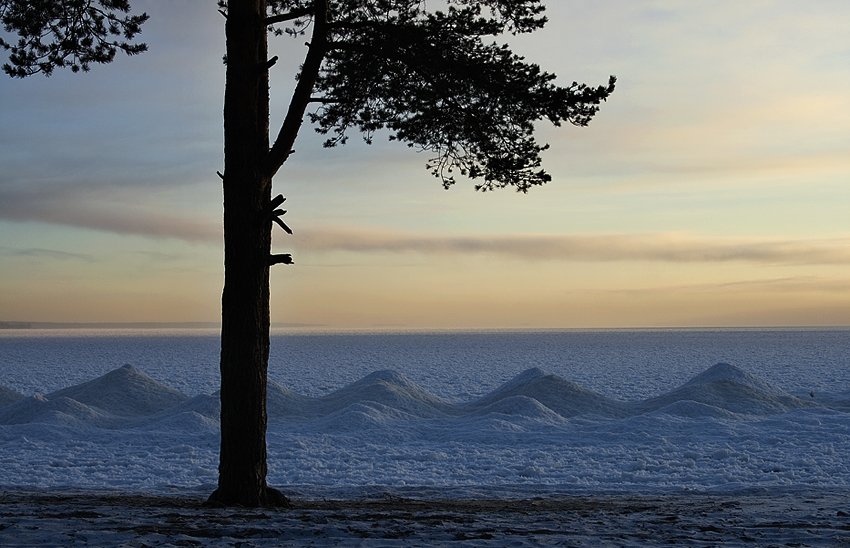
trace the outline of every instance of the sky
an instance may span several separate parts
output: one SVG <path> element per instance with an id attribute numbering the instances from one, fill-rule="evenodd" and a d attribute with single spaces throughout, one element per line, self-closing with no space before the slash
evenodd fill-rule
<path id="1" fill-rule="evenodd" d="M 292 252 L 296 264 L 272 269 L 272 322 L 338 328 L 580 328 L 850 325 L 850 33 L 850 3 L 840 0 L 720 0 L 716 1 L 548 0 L 548 27 L 532 35 L 509 39 L 517 51 L 568 83 L 602 84 L 616 74 L 618 88 L 588 128 L 538 126 L 538 140 L 551 144 L 543 162 L 553 181 L 526 194 L 505 190 L 481 194 L 466 180 L 447 191 L 424 168 L 427 157 L 379 135 L 371 147 L 353 138 L 345 147 L 327 150 L 309 126 L 303 127 L 293 155 L 274 180 L 274 191 L 284 193 L 293 237 L 275 230 L 274 253 Z M 223 277 L 221 184 L 215 172 L 222 169 L 223 21 L 213 1 L 135 1 L 151 18 L 141 34 L 150 51 L 81 73 L 0 82 L 0 320 L 43 322 L 217 322 Z M 271 51 L 281 57 L 272 74 L 272 134 L 279 128 L 304 48 L 303 39 L 272 38 Z"/>

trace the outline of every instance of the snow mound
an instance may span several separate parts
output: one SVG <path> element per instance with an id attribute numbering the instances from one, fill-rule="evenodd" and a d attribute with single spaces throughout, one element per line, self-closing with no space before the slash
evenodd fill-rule
<path id="1" fill-rule="evenodd" d="M 399 421 L 414 421 L 418 418 L 401 410 L 375 402 L 368 402 L 362 403 L 358 402 L 339 410 L 332 412 L 316 421 L 321 431 L 338 433 L 359 431 L 374 428 L 386 429 L 391 427 Z"/>
<path id="2" fill-rule="evenodd" d="M 468 406 L 473 409 L 491 406 L 499 401 L 518 396 L 522 396 L 535 400 L 564 418 L 581 415 L 624 416 L 625 407 L 622 403 L 586 389 L 579 385 L 552 374 L 547 374 L 536 367 L 525 371 L 487 395 Z"/>
<path id="3" fill-rule="evenodd" d="M 398 372 L 387 370 L 378 371 L 325 396 L 311 397 L 298 394 L 272 381 L 268 382 L 267 405 L 269 419 L 316 420 L 334 432 L 350 431 L 359 427 L 376 427 L 423 419 L 457 419 L 465 417 L 490 417 L 513 423 L 529 420 L 552 425 L 562 424 L 574 417 L 591 417 L 619 419 L 648 413 L 694 419 L 707 418 L 729 419 L 739 415 L 760 415 L 782 413 L 799 408 L 821 406 L 826 402 L 794 397 L 731 365 L 720 362 L 678 388 L 655 398 L 629 403 L 614 400 L 537 368 L 527 369 L 480 399 L 467 403 L 451 404 L 428 392 Z M 0 424 L 42 423 L 95 426 L 105 428 L 141 427 L 159 428 L 167 425 L 184 430 L 213 431 L 218 423 L 221 409 L 218 393 L 190 398 L 126 365 L 91 381 L 48 394 L 27 398 L 11 393 L 13 402 L 0 407 Z M 829 406 L 839 411 L 847 409 L 847 394 L 834 394 Z"/>
<path id="4" fill-rule="evenodd" d="M 178 405 L 190 398 L 177 391 L 156 381 L 128 364 L 93 380 L 48 394 L 46 399 L 51 400 L 65 397 L 120 417 L 139 417 L 152 415 Z"/>
<path id="5" fill-rule="evenodd" d="M 2 386 L 0 386 L 0 407 L 6 406 L 16 402 L 24 398 L 25 396 L 15 391 Z"/>
<path id="6" fill-rule="evenodd" d="M 419 417 L 431 417 L 442 416 L 453 412 L 452 406 L 421 388 L 401 374 L 389 369 L 372 373 L 360 380 L 311 402 L 304 402 L 309 410 L 317 414 L 327 414 L 344 409 L 357 403 L 375 403 Z"/>
<path id="7" fill-rule="evenodd" d="M 312 399 L 295 393 L 288 389 L 273 381 L 269 380 L 267 387 L 267 410 L 269 417 L 302 417 L 310 414 Z"/>
<path id="8" fill-rule="evenodd" d="M 653 414 L 660 414 L 693 419 L 709 418 L 728 419 L 733 419 L 737 417 L 734 413 L 718 407 L 690 400 L 680 400 L 663 407 L 653 412 Z"/>
<path id="9" fill-rule="evenodd" d="M 97 409 L 70 398 L 61 396 L 49 399 L 40 393 L 31 397 L 22 399 L 0 411 L 0 424 L 12 425 L 16 424 L 39 423 L 78 427 L 86 425 L 101 426 L 108 426 L 112 421 L 112 417 Z"/>
<path id="10" fill-rule="evenodd" d="M 179 392 L 152 379 L 128 364 L 93 380 L 45 395 L 38 394 L 32 397 L 20 399 L 0 409 L 0 424 L 44 423 L 71 426 L 94 426 L 108 428 L 118 428 L 130 425 L 140 419 L 161 417 L 171 412 L 179 412 L 175 408 L 190 399 Z"/>
<path id="11" fill-rule="evenodd" d="M 545 377 L 549 374 L 537 367 L 533 367 L 525 370 L 515 376 L 510 380 L 500 386 L 485 397 L 497 398 L 502 394 L 506 394 L 518 389 L 532 382 Z"/>
<path id="12" fill-rule="evenodd" d="M 518 395 L 501 399 L 489 405 L 482 407 L 476 407 L 473 411 L 473 415 L 487 415 L 494 414 L 507 415 L 514 417 L 530 419 L 543 422 L 556 423 L 561 423 L 566 419 L 557 413 L 537 400 L 523 395 Z"/>
<path id="13" fill-rule="evenodd" d="M 269 379 L 267 387 L 267 411 L 269 418 L 292 417 L 302 417 L 308 415 L 313 405 L 313 399 L 299 395 Z M 160 414 L 167 415 L 182 413 L 193 413 L 218 423 L 221 411 L 220 392 L 207 395 L 202 394 L 189 399 L 172 408 L 167 409 Z"/>
<path id="14" fill-rule="evenodd" d="M 168 409 L 156 416 L 164 416 L 183 413 L 194 413 L 216 422 L 219 420 L 221 408 L 219 395 L 217 391 L 214 395 L 199 395 L 189 399 L 172 408 Z"/>
<path id="15" fill-rule="evenodd" d="M 206 433 L 215 435 L 219 432 L 220 426 L 218 415 L 211 417 L 196 411 L 176 411 L 163 414 L 147 422 L 139 428 L 150 431 L 171 432 L 190 432 L 194 434 L 202 433 Z"/>
<path id="16" fill-rule="evenodd" d="M 722 382 L 739 384 L 767 394 L 786 395 L 786 393 L 764 382 L 752 375 L 737 367 L 727 363 L 722 362 L 716 364 L 705 371 L 697 375 L 687 382 L 684 386 L 697 386 Z"/>
<path id="17" fill-rule="evenodd" d="M 782 413 L 793 409 L 812 406 L 813 404 L 791 395 L 760 380 L 740 369 L 727 363 L 718 363 L 702 373 L 696 376 L 679 388 L 658 397 L 639 402 L 636 407 L 643 412 L 660 410 L 678 402 L 687 401 L 703 404 L 735 413 L 756 415 Z"/>

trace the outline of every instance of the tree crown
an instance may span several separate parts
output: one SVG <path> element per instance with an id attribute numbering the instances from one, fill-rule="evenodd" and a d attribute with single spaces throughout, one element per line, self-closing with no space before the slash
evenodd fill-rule
<path id="1" fill-rule="evenodd" d="M 129 55 L 141 53 L 147 49 L 145 44 L 131 42 L 140 33 L 142 24 L 149 18 L 146 14 L 129 15 L 130 7 L 128 0 L 66 0 L 59 2 L 52 0 L 0 0 L 0 23 L 6 32 L 16 34 L 19 40 L 10 43 L 0 36 L 0 48 L 9 51 L 8 62 L 3 65 L 3 71 L 14 77 L 24 77 L 40 73 L 49 76 L 55 68 L 68 67 L 74 72 L 89 70 L 92 63 L 107 63 L 112 61 L 119 50 Z"/>
<path id="2" fill-rule="evenodd" d="M 345 143 L 352 128 L 361 132 L 368 143 L 381 130 L 389 131 L 389 139 L 432 154 L 426 165 L 447 189 L 459 174 L 475 181 L 479 191 L 511 186 L 523 192 L 552 179 L 541 167 L 541 152 L 549 147 L 535 141 L 534 124 L 544 119 L 557 126 L 565 122 L 585 127 L 614 90 L 615 77 L 596 87 L 574 82 L 567 86 L 557 86 L 555 76 L 512 52 L 508 46 L 496 42 L 496 36 L 534 32 L 546 25 L 542 0 L 443 0 L 438 10 L 424 0 L 267 0 L 267 19 L 245 24 L 262 24 L 277 34 L 301 35 L 312 33 L 295 98 L 278 139 L 269 154 L 268 171 L 272 175 L 286 159 L 305 112 L 330 147 Z M 109 63 L 119 50 L 131 55 L 145 51 L 146 44 L 134 42 L 148 16 L 131 14 L 129 0 L 0 0 L 0 22 L 6 32 L 18 35 L 16 44 L 0 38 L 0 47 L 10 52 L 3 70 L 14 78 L 40 73 L 50 75 L 55 68 L 68 67 L 73 71 L 88 71 L 91 63 Z M 221 10 L 226 16 L 228 1 L 219 0 Z"/>
<path id="3" fill-rule="evenodd" d="M 552 179 L 541 167 L 540 153 L 549 147 L 534 140 L 534 122 L 545 119 L 557 126 L 564 122 L 585 127 L 614 89 L 614 76 L 604 85 L 593 87 L 575 82 L 563 88 L 555 83 L 555 77 L 495 41 L 499 35 L 527 33 L 544 27 L 546 20 L 541 0 L 446 0 L 440 10 L 431 10 L 423 0 L 330 0 L 325 2 L 295 0 L 269 2 L 274 21 L 286 24 L 276 32 L 299 36 L 313 26 L 311 48 L 321 48 L 325 58 L 317 75 L 311 100 L 318 106 L 308 114 L 319 132 L 327 136 L 325 147 L 345 143 L 351 127 L 360 131 L 368 143 L 379 130 L 389 130 L 389 138 L 433 154 L 426 166 L 447 188 L 455 183 L 456 173 L 477 181 L 479 191 L 511 186 L 523 192 Z"/>

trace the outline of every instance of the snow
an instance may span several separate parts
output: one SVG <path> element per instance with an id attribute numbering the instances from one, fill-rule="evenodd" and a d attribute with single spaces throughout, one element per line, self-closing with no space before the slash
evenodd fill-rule
<path id="1" fill-rule="evenodd" d="M 850 331 L 843 329 L 712 330 L 563 331 L 537 332 L 490 331 L 454 333 L 336 333 L 272 331 L 269 378 L 301 395 L 324 396 L 379 370 L 396 370 L 447 401 L 466 402 L 482 397 L 526 369 L 536 367 L 611 398 L 624 401 L 644 400 L 681 385 L 716 362 L 726 362 L 740 366 L 762 379 L 795 395 L 832 393 L 850 388 L 850 353 L 846 352 Z M 0 330 L 0 384 L 23 394 L 48 393 L 94 379 L 126 363 L 189 396 L 209 394 L 218 389 L 219 333 L 215 330 L 130 330 L 40 330 Z"/>
<path id="2" fill-rule="evenodd" d="M 21 394 L 8 388 L 0 386 L 0 407 L 13 403 L 25 397 Z"/>
<path id="3" fill-rule="evenodd" d="M 125 365 L 95 380 L 54 392 L 47 396 L 48 400 L 67 398 L 95 407 L 109 414 L 129 417 L 150 415 L 170 408 L 188 399 L 185 395 L 154 380 L 129 365 Z"/>
<path id="4" fill-rule="evenodd" d="M 313 336 L 286 339 L 290 359 L 301 367 L 285 376 L 279 363 L 271 362 L 268 395 L 269 481 L 297 501 L 292 512 L 200 509 L 217 478 L 219 417 L 214 337 L 141 335 L 0 337 L 0 545 L 222 545 L 434 545 L 460 541 L 465 545 L 842 545 L 850 542 L 847 502 L 850 491 L 850 381 L 845 332 L 790 333 L 649 333 L 605 334 Z"/>
<path id="5" fill-rule="evenodd" d="M 418 417 L 434 417 L 450 413 L 452 406 L 421 388 L 400 373 L 388 370 L 382 370 L 370 374 L 362 379 L 323 397 L 306 399 L 304 404 L 315 414 L 327 414 L 339 411 L 358 404 L 374 402 L 391 410 L 400 411 Z"/>
<path id="6" fill-rule="evenodd" d="M 474 403 L 470 407 L 491 405 L 504 399 L 516 395 L 525 396 L 552 410 L 563 417 L 570 417 L 578 415 L 595 414 L 603 416 L 618 416 L 623 414 L 624 410 L 623 404 L 602 396 L 584 388 L 575 383 L 567 381 L 555 375 L 547 374 L 538 368 L 532 368 L 522 373 L 493 392 Z"/>
<path id="7" fill-rule="evenodd" d="M 296 500 L 294 508 L 286 510 L 232 508 L 222 509 L 202 508 L 202 495 L 146 495 L 109 492 L 17 492 L 0 496 L 0 546 L 322 546 L 586 546 L 846 546 L 850 540 L 850 519 L 846 510 L 846 492 L 778 492 L 769 496 L 759 493 L 738 493 L 733 496 L 688 494 L 657 496 L 567 496 L 551 494 L 545 498 L 480 499 L 466 500 L 440 498 L 443 493 L 424 493 L 419 489 L 388 493 L 377 490 L 360 500 Z"/>
<path id="8" fill-rule="evenodd" d="M 646 410 L 667 407 L 685 401 L 699 403 L 709 407 L 736 413 L 751 414 L 755 415 L 784 412 L 792 409 L 814 406 L 813 403 L 793 396 L 758 379 L 738 368 L 726 363 L 718 363 L 689 381 L 680 388 L 658 397 L 636 404 L 637 409 Z M 691 412 L 697 411 L 698 407 L 692 407 Z"/>
<path id="9" fill-rule="evenodd" d="M 379 370 L 323 395 L 302 395 L 272 382 L 269 388 L 269 483 L 306 497 L 363 495 L 372 489 L 429 488 L 452 491 L 457 496 L 498 496 L 505 493 L 628 493 L 727 492 L 756 488 L 850 488 L 850 424 L 846 389 L 807 398 L 794 396 L 740 367 L 720 362 L 661 395 L 632 401 L 613 399 L 539 368 L 530 368 L 486 393 L 461 402 L 444 399 L 397 371 Z M 43 395 L 5 398 L 0 406 L 0 488 L 112 488 L 156 493 L 176 489 L 210 489 L 216 480 L 219 406 L 216 393 L 190 397 L 148 376 L 144 371 L 124 365 L 94 379 Z"/>

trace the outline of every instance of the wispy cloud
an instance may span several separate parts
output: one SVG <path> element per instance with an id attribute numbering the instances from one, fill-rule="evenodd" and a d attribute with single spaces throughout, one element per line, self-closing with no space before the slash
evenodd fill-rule
<path id="1" fill-rule="evenodd" d="M 817 276 L 795 276 L 778 278 L 751 278 L 728 282 L 712 282 L 686 283 L 667 285 L 663 284 L 649 288 L 645 287 L 633 287 L 597 290 L 601 294 L 628 294 L 632 295 L 647 294 L 686 295 L 707 294 L 715 296 L 722 294 L 751 296 L 757 294 L 789 295 L 794 294 L 811 293 L 847 295 L 850 290 L 850 280 L 842 278 L 836 278 Z"/>
<path id="2" fill-rule="evenodd" d="M 298 235 L 298 249 L 326 252 L 375 253 L 410 253 L 426 255 L 453 255 L 486 254 L 522 260 L 553 260 L 598 262 L 631 261 L 673 262 L 683 263 L 740 261 L 769 264 L 850 264 L 850 238 L 798 240 L 702 237 L 682 234 L 613 234 L 449 236 L 357 229 L 316 229 L 301 231 Z"/>
<path id="3" fill-rule="evenodd" d="M 91 262 L 95 259 L 90 255 L 56 250 L 39 248 L 15 248 L 0 246 L 0 255 L 10 257 L 40 258 L 44 258 L 60 260 L 74 260 L 87 262 Z"/>
<path id="4" fill-rule="evenodd" d="M 189 213 L 184 216 L 157 210 L 150 206 L 131 202 L 125 203 L 100 199 L 97 195 L 86 191 L 85 187 L 67 185 L 62 189 L 52 192 L 41 189 L 37 191 L 26 189 L 5 188 L 0 191 L 0 219 L 19 222 L 35 222 L 90 229 L 112 233 L 160 238 L 172 238 L 192 242 L 212 242 L 221 240 L 221 231 L 218 224 Z"/>

